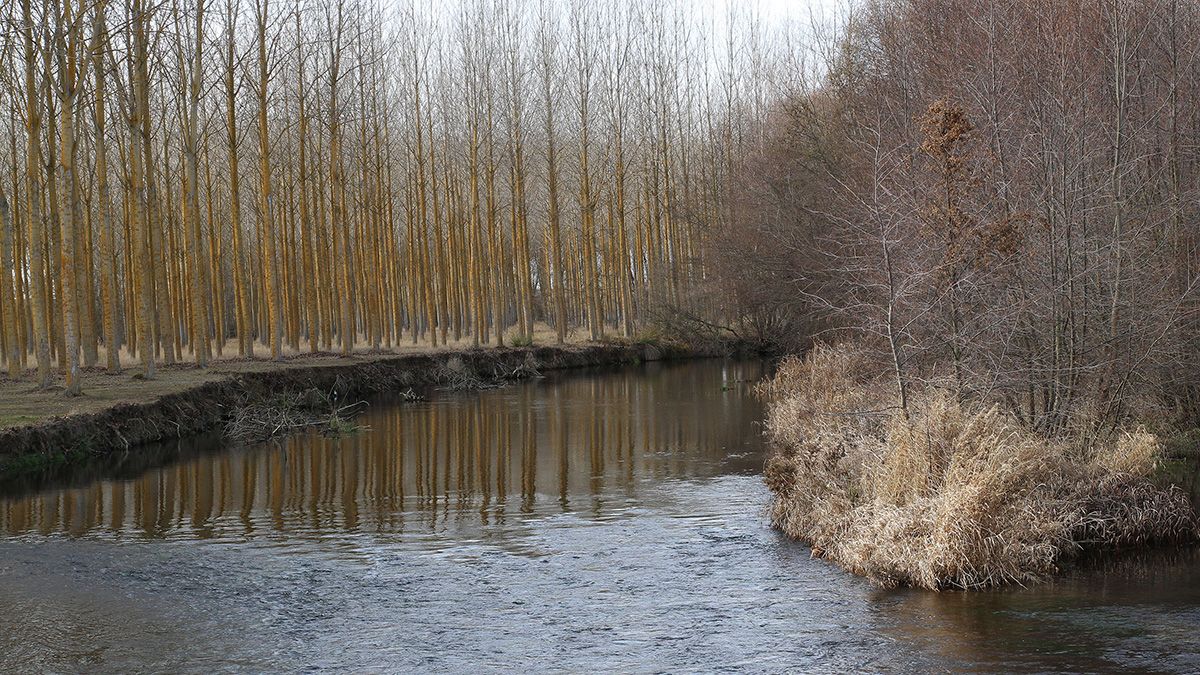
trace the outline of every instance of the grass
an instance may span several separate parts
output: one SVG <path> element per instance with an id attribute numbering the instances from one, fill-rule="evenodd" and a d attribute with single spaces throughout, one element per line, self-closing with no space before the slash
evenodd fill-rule
<path id="1" fill-rule="evenodd" d="M 1163 440 L 1165 456 L 1173 458 L 1195 458 L 1200 457 L 1200 429 L 1193 428 L 1172 434 Z"/>
<path id="2" fill-rule="evenodd" d="M 47 476 L 83 461 L 91 456 L 91 449 L 86 443 L 76 447 L 67 447 L 53 452 L 17 454 L 18 455 L 0 454 L 0 489 L 21 485 L 23 481 Z"/>
<path id="3" fill-rule="evenodd" d="M 627 337 L 618 332 L 607 333 L 600 342 L 622 346 L 640 346 L 651 347 L 661 350 L 671 350 L 686 349 L 688 345 L 685 341 L 665 334 L 655 329 L 650 329 L 637 333 L 631 337 Z"/>
<path id="4" fill-rule="evenodd" d="M 531 336 L 523 334 L 514 334 L 509 337 L 508 341 L 510 346 L 519 348 L 533 346 L 533 339 Z"/>
<path id="5" fill-rule="evenodd" d="M 27 454 L 12 456 L 0 455 L 0 475 L 6 480 L 14 480 L 21 479 L 29 475 L 39 474 L 67 464 L 76 456 L 86 454 L 82 452 L 65 451 L 60 453 L 48 454 Z"/>
<path id="6" fill-rule="evenodd" d="M 778 449 L 767 466 L 766 480 L 775 497 L 770 510 L 773 524 L 790 536 L 811 546 L 814 554 L 887 587 L 910 586 L 931 589 L 973 589 L 1035 582 L 1059 571 L 1063 563 L 1084 552 L 1196 540 L 1197 525 L 1190 501 L 1182 491 L 1150 480 L 1162 456 L 1162 442 L 1142 428 L 1123 429 L 1089 450 L 1038 437 L 998 407 L 960 403 L 935 390 L 916 394 L 907 417 L 898 410 L 886 380 L 862 352 L 852 347 L 817 347 L 806 359 L 788 359 L 761 391 L 769 401 L 768 434 Z"/>

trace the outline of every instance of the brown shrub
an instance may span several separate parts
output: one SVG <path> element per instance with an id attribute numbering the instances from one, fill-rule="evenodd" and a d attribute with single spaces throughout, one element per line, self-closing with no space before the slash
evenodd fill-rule
<path id="1" fill-rule="evenodd" d="M 775 496 L 770 515 L 775 526 L 813 548 L 813 553 L 886 586 L 975 589 L 1003 584 L 1034 582 L 1058 571 L 1063 561 L 1087 549 L 1139 546 L 1196 539 L 1198 526 L 1190 502 L 1181 490 L 1156 486 L 1149 478 L 1162 444 L 1143 428 L 1119 431 L 1100 451 L 1087 452 L 1037 436 L 996 406 L 961 404 L 944 393 L 928 392 L 915 396 L 907 418 L 896 410 L 885 382 L 870 374 L 880 372 L 858 348 L 818 347 L 806 358 L 785 361 L 775 378 L 759 389 L 770 401 L 766 431 L 778 450 L 767 463 L 766 481 Z"/>

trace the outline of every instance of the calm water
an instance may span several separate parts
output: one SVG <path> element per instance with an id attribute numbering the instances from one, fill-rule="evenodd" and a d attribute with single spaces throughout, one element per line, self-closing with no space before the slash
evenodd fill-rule
<path id="1" fill-rule="evenodd" d="M 976 594 L 881 591 L 822 562 L 768 528 L 762 514 L 769 497 L 758 476 L 764 456 L 758 426 L 762 411 L 748 389 L 763 371 L 757 363 L 710 361 L 548 377 L 540 381 L 482 393 L 439 393 L 427 404 L 375 402 L 362 421 L 370 430 L 336 440 L 312 434 L 252 447 L 223 448 L 212 438 L 159 449 L 157 468 L 130 464 L 88 468 L 63 488 L 12 487 L 0 504 L 0 671 L 249 671 L 278 670 L 431 671 L 786 671 L 827 672 L 1055 671 L 1200 672 L 1200 554 L 1193 550 L 1123 560 L 1032 589 Z"/>

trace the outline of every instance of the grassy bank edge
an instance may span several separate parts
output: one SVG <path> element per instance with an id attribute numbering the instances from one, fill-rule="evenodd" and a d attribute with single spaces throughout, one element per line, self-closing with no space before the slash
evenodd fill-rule
<path id="1" fill-rule="evenodd" d="M 310 365 L 281 364 L 279 368 L 232 373 L 217 380 L 191 386 L 141 402 L 117 404 L 95 412 L 56 416 L 32 423 L 0 429 L 0 479 L 8 480 L 61 469 L 85 459 L 117 452 L 135 452 L 139 446 L 221 430 L 239 407 L 264 404 L 284 394 L 297 394 L 315 388 L 341 401 L 354 401 L 391 391 L 430 389 L 464 373 L 480 381 L 491 382 L 514 379 L 511 373 L 628 364 L 652 361 L 719 356 L 725 351 L 667 342 L 608 342 L 570 345 L 509 348 L 480 348 L 364 359 L 351 358 Z"/>

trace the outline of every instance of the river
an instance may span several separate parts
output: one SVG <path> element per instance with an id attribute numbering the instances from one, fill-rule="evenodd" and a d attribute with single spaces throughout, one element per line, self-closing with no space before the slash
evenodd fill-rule
<path id="1" fill-rule="evenodd" d="M 224 447 L 219 439 L 202 437 L 82 468 L 54 485 L 9 485 L 0 501 L 0 671 L 133 672 L 309 671 L 808 672 L 1200 672 L 1200 554 L 1194 549 L 1120 558 L 1036 587 L 981 593 L 888 592 L 834 568 L 769 528 L 763 514 L 769 498 L 760 476 L 765 450 L 760 435 L 761 406 L 750 390 L 765 368 L 757 362 L 711 360 L 548 375 L 539 380 L 482 392 L 436 392 L 428 402 L 373 401 L 358 433 L 332 439 L 313 432 L 250 447 Z"/>

